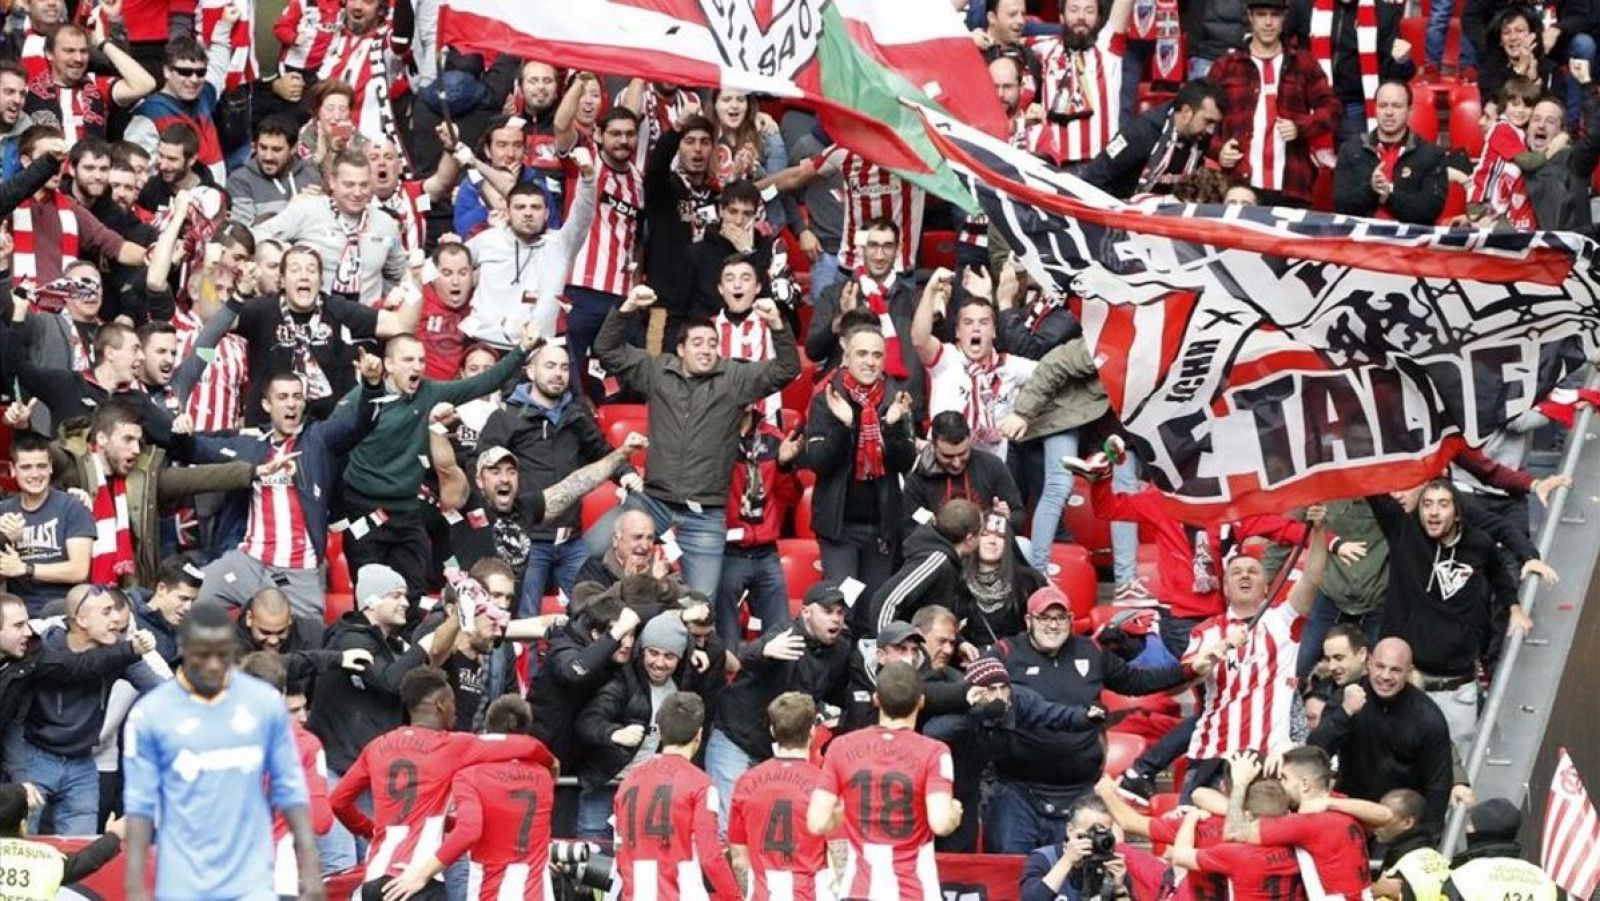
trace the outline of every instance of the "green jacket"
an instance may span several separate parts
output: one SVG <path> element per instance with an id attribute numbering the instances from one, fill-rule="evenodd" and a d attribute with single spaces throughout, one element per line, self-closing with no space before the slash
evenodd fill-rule
<path id="1" fill-rule="evenodd" d="M 244 462 L 178 467 L 166 466 L 164 450 L 146 444 L 127 478 L 125 489 L 136 562 L 136 584 L 153 588 L 161 558 L 160 521 L 161 510 L 195 494 L 248 488 L 254 481 L 255 465 Z M 52 459 L 57 487 L 89 490 L 93 483 L 86 425 L 65 433 L 53 446 Z"/>
<path id="2" fill-rule="evenodd" d="M 489 369 L 473 377 L 445 382 L 423 379 L 413 396 L 403 397 L 386 382 L 386 396 L 378 401 L 380 413 L 368 436 L 349 454 L 343 474 L 343 504 L 347 513 L 363 515 L 379 508 L 392 512 L 416 510 L 422 505 L 417 491 L 430 465 L 428 441 L 429 412 L 439 403 L 462 404 L 493 392 L 523 366 L 527 355 L 519 348 L 510 351 Z M 339 407 L 359 403 L 361 392 L 359 385 L 339 401 Z"/>
<path id="3" fill-rule="evenodd" d="M 1028 421 L 1027 439 L 1038 438 L 1079 427 L 1102 417 L 1109 409 L 1107 394 L 1098 377 L 1098 368 L 1083 338 L 1075 338 L 1047 352 L 1017 397 L 1013 411 Z"/>

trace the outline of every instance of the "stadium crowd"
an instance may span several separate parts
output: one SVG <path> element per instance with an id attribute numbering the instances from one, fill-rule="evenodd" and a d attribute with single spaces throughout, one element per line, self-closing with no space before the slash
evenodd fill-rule
<path id="1" fill-rule="evenodd" d="M 1562 483 L 1523 470 L 1537 433 L 1572 407 L 1547 403 L 1415 489 L 1216 525 L 1171 519 L 1124 440 L 1069 300 L 1035 286 L 984 218 L 964 214 L 832 140 L 807 109 L 729 90 L 700 90 L 438 45 L 438 0 L 30 0 L 10 0 L 0 52 L 0 376 L 8 462 L 0 508 L 0 848 L 0 867 L 56 885 L 77 880 L 128 844 L 129 897 L 144 897 L 144 853 L 155 841 L 159 898 L 321 897 L 320 875 L 361 867 L 364 897 L 545 898 L 552 833 L 612 846 L 623 897 L 938 898 L 934 850 L 1026 854 L 1022 898 L 1406 898 L 1555 897 L 1516 845 L 1518 811 L 1502 799 L 1475 804 L 1468 850 L 1453 862 L 1434 851 L 1450 805 L 1476 802 L 1462 774 L 1484 686 L 1505 635 L 1532 626 L 1516 601 L 1522 577 L 1556 578 L 1529 541 L 1529 503 Z M 1151 81 L 1164 2 L 928 2 L 928 15 L 964 16 L 1014 130 L 1013 141 L 1118 198 L 1304 206 L 1406 222 L 1587 231 L 1600 136 L 1591 20 L 1584 2 L 1435 1 L 1423 16 L 1392 0 L 1210 0 L 1181 4 L 1189 80 Z M 109 835 L 73 855 L 21 851 L 25 834 Z M 570 795 L 570 829 L 553 827 L 558 776 Z"/>

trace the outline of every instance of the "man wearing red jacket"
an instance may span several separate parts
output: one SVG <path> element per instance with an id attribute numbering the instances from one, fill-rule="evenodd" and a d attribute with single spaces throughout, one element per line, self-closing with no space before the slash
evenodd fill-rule
<path id="1" fill-rule="evenodd" d="M 365 901 L 376 901 L 409 864 L 436 856 L 442 843 L 452 780 L 458 770 L 472 765 L 516 759 L 554 770 L 559 764 L 541 742 L 528 736 L 480 736 L 449 731 L 455 722 L 455 694 L 444 672 L 434 667 L 420 667 L 407 673 L 401 682 L 400 695 L 411 724 L 389 732 L 368 743 L 351 769 L 340 778 L 331 800 L 335 815 L 356 835 L 371 840 L 361 895 Z M 435 880 L 415 896 L 436 901 L 446 898 L 443 882 Z M 357 806 L 357 798 L 371 790 L 374 810 L 371 818 Z M 446 641 L 445 626 L 432 636 L 435 641 Z M 453 609 L 446 614 L 453 621 Z"/>
<path id="2" fill-rule="evenodd" d="M 804 447 L 804 438 L 798 430 L 786 434 L 760 417 L 758 404 L 747 410 L 741 423 L 738 455 L 735 463 L 726 510 L 727 538 L 715 610 L 716 634 L 727 647 L 736 649 L 740 644 L 739 609 L 742 596 L 746 600 L 751 618 L 751 629 L 758 632 L 788 619 L 788 591 L 776 544 L 789 511 L 799 500 L 803 489 L 795 473 L 794 462 Z"/>

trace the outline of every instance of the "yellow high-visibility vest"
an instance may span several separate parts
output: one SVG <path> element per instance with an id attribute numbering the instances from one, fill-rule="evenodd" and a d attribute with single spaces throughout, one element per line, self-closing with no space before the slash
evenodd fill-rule
<path id="1" fill-rule="evenodd" d="M 56 897 L 64 876 L 65 855 L 57 849 L 44 844 L 13 838 L 0 838 L 0 901 L 51 901 Z"/>

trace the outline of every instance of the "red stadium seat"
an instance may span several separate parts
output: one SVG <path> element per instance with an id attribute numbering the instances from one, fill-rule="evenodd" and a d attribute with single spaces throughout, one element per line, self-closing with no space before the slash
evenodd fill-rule
<path id="1" fill-rule="evenodd" d="M 1052 581 L 1068 598 L 1074 622 L 1074 630 L 1081 633 L 1087 630 L 1091 624 L 1089 618 L 1098 601 L 1098 576 L 1085 549 L 1078 545 L 1057 543 L 1052 546 L 1049 576 Z"/>
<path id="2" fill-rule="evenodd" d="M 647 422 L 648 418 L 647 406 L 643 404 L 602 404 L 597 409 L 597 422 L 602 432 L 609 433 L 613 424 L 619 421 L 640 422 Z"/>
<path id="3" fill-rule="evenodd" d="M 540 615 L 557 615 L 566 613 L 566 607 L 562 602 L 561 596 L 557 594 L 544 595 L 541 600 Z"/>
<path id="4" fill-rule="evenodd" d="M 1063 513 L 1063 522 L 1071 533 L 1075 542 L 1088 550 L 1092 561 L 1098 565 L 1109 565 L 1111 560 L 1110 522 L 1098 518 L 1094 512 L 1087 481 L 1078 476 L 1075 480 L 1074 492 Z"/>
<path id="5" fill-rule="evenodd" d="M 813 385 L 817 366 L 809 360 L 802 360 L 801 374 L 781 390 L 781 400 L 783 408 L 800 411 L 803 416 L 808 414 L 813 393 Z"/>
<path id="6" fill-rule="evenodd" d="M 1172 792 L 1154 794 L 1150 799 L 1148 815 L 1153 819 L 1162 817 L 1174 810 L 1178 805 L 1180 797 L 1178 793 Z M 1151 852 L 1158 856 L 1165 855 L 1168 845 L 1152 842 Z"/>
<path id="7" fill-rule="evenodd" d="M 1412 109 L 1408 126 L 1421 139 L 1430 143 L 1437 143 L 1439 128 L 1439 113 L 1437 108 L 1435 88 L 1431 85 L 1414 81 L 1411 86 L 1412 96 Z"/>
<path id="8" fill-rule="evenodd" d="M 1437 224 L 1445 224 L 1455 217 L 1466 212 L 1466 196 L 1464 186 L 1452 183 L 1447 188 L 1446 200 Z"/>
<path id="9" fill-rule="evenodd" d="M 583 531 L 587 532 L 610 510 L 619 505 L 616 486 L 608 483 L 601 485 L 585 495 L 581 502 L 580 519 Z"/>
<path id="10" fill-rule="evenodd" d="M 791 612 L 798 613 L 801 601 L 809 588 L 822 580 L 822 574 L 817 541 L 809 539 L 781 539 L 777 542 L 780 562 L 784 572 L 787 591 L 790 601 Z M 859 603 L 868 602 L 867 598 L 858 598 Z"/>
<path id="11" fill-rule="evenodd" d="M 947 230 L 931 230 L 924 233 L 920 246 L 918 267 L 925 269 L 945 268 L 954 270 L 956 264 L 956 255 L 957 241 L 955 232 Z"/>
<path id="12" fill-rule="evenodd" d="M 1145 750 L 1147 743 L 1143 738 L 1119 732 L 1108 732 L 1104 774 L 1113 778 L 1118 778 L 1130 767 Z"/>
<path id="13" fill-rule="evenodd" d="M 1175 698 L 1166 694 L 1158 694 L 1138 696 L 1125 696 L 1106 690 L 1101 691 L 1101 704 L 1109 713 L 1124 710 L 1139 710 L 1166 715 L 1181 716 L 1181 707 Z M 1096 608 L 1118 612 L 1112 608 Z M 1160 640 L 1153 636 L 1151 640 Z"/>
<path id="14" fill-rule="evenodd" d="M 1312 194 L 1312 209 L 1321 212 L 1332 212 L 1334 208 L 1333 201 L 1333 170 L 1329 168 L 1318 168 Z"/>
<path id="15" fill-rule="evenodd" d="M 1421 16 L 1411 16 L 1401 19 L 1398 37 L 1406 41 L 1411 45 L 1413 57 L 1417 59 L 1420 67 L 1425 45 L 1426 20 L 1425 15 Z"/>
<path id="16" fill-rule="evenodd" d="M 348 592 L 328 592 L 325 597 L 325 607 L 324 620 L 326 625 L 332 625 L 354 609 L 354 603 L 353 594 Z"/>
<path id="17" fill-rule="evenodd" d="M 1481 123 L 1482 106 L 1476 85 L 1457 85 L 1452 91 L 1450 103 L 1449 144 L 1452 148 L 1464 149 L 1474 161 L 1481 153 L 1484 141 L 1484 130 Z"/>
<path id="18" fill-rule="evenodd" d="M 327 536 L 326 553 L 328 561 L 327 591 L 348 594 L 353 593 L 353 584 L 348 564 L 343 552 L 342 541 L 342 531 L 330 531 Z"/>
<path id="19" fill-rule="evenodd" d="M 609 443 L 614 447 L 620 447 L 626 440 L 629 433 L 636 432 L 648 436 L 648 420 L 643 417 L 636 419 L 614 419 L 607 425 L 603 425 L 603 430 Z M 635 452 L 629 460 L 636 469 L 643 470 L 648 454 L 648 448 Z"/>
<path id="20" fill-rule="evenodd" d="M 799 539 L 815 540 L 815 536 L 812 526 L 812 517 L 814 486 L 806 486 L 795 508 L 794 527 L 794 538 Z"/>

